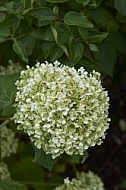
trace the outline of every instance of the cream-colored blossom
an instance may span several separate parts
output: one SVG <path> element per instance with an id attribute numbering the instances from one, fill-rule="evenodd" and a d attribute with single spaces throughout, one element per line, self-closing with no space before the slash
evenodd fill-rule
<path id="1" fill-rule="evenodd" d="M 3 179 L 1 180 L 6 179 L 10 178 L 10 173 L 9 173 L 7 165 L 3 162 L 0 162 L 0 179 Z"/>
<path id="2" fill-rule="evenodd" d="M 42 149 L 48 154 L 52 154 L 52 158 L 59 156 L 64 153 L 69 155 L 76 154 L 83 155 L 83 152 L 91 146 L 100 145 L 105 137 L 106 130 L 108 129 L 109 123 L 108 113 L 109 101 L 108 92 L 102 87 L 100 79 L 100 73 L 93 71 L 92 73 L 88 74 L 83 67 L 77 70 L 75 68 L 71 68 L 67 66 L 61 65 L 57 60 L 53 64 L 48 62 L 44 63 L 37 63 L 36 66 L 31 68 L 27 65 L 27 70 L 21 72 L 20 77 L 20 81 L 16 81 L 17 91 L 15 101 L 16 112 L 14 116 L 14 120 L 18 125 L 18 130 L 24 130 L 30 137 L 34 144 L 38 149 Z"/>
<path id="3" fill-rule="evenodd" d="M 10 61 L 9 59 L 8 64 L 6 67 L 1 65 L 0 66 L 0 75 L 4 75 L 8 74 L 19 73 L 23 68 L 20 63 L 14 63 L 11 59 Z"/>
<path id="4" fill-rule="evenodd" d="M 96 174 L 95 174 L 91 171 L 87 172 L 89 173 L 85 173 L 83 172 L 77 175 L 77 178 L 73 178 L 69 183 L 66 183 L 60 186 L 55 188 L 54 190 L 104 190 L 104 185 L 100 177 Z"/>
<path id="5" fill-rule="evenodd" d="M 6 157 L 9 157 L 12 153 L 16 153 L 16 152 L 18 145 L 18 141 L 15 137 L 15 133 L 5 125 L 1 127 L 0 125 L 0 143 L 1 157 L 2 159 Z"/>

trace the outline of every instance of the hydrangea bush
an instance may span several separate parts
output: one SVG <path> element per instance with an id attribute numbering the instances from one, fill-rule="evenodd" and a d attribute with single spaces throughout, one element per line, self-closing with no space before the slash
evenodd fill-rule
<path id="1" fill-rule="evenodd" d="M 104 190 L 104 185 L 100 177 L 96 174 L 95 174 L 91 171 L 90 171 L 87 173 L 83 172 L 79 174 L 80 173 L 78 173 L 76 178 L 73 178 L 70 182 L 69 179 L 65 179 L 64 182 L 64 184 L 60 186 L 55 188 L 55 190 Z"/>
<path id="2" fill-rule="evenodd" d="M 10 129 L 6 127 L 8 126 L 2 126 L 0 129 L 1 135 L 1 139 L 0 137 L 1 142 L 0 143 L 1 157 L 2 159 L 6 157 L 9 157 L 12 153 L 16 153 L 18 145 L 18 141 L 15 137 L 15 133 Z"/>
<path id="3" fill-rule="evenodd" d="M 3 179 L 1 180 L 10 178 L 10 173 L 9 173 L 7 165 L 3 162 L 1 160 L 0 165 L 0 179 Z"/>
<path id="4" fill-rule="evenodd" d="M 4 75 L 8 74 L 19 73 L 23 68 L 20 63 L 15 63 L 11 60 L 9 60 L 8 63 L 7 67 L 0 65 L 0 75 Z"/>
<path id="5" fill-rule="evenodd" d="M 43 149 L 47 154 L 51 154 L 53 159 L 57 157 L 64 153 L 69 155 L 76 154 L 83 155 L 84 151 L 91 147 L 91 146 L 100 145 L 105 137 L 105 133 L 108 128 L 109 123 L 108 113 L 109 101 L 108 92 L 102 87 L 100 79 L 100 74 L 94 71 L 91 73 L 86 72 L 83 67 L 77 70 L 73 68 L 60 64 L 57 60 L 53 63 L 40 63 L 38 62 L 35 66 L 31 68 L 27 65 L 27 70 L 21 72 L 20 80 L 16 82 L 17 90 L 16 96 L 15 103 L 16 112 L 14 116 L 14 120 L 18 125 L 18 129 L 23 130 L 29 135 L 35 146 L 39 149 Z"/>

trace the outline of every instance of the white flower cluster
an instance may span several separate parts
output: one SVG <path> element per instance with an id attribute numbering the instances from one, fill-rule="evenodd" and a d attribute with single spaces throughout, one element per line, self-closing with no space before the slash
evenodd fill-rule
<path id="1" fill-rule="evenodd" d="M 15 102 L 16 112 L 14 116 L 15 122 L 19 124 L 18 127 L 19 130 L 24 130 L 30 137 L 34 144 L 38 149 L 42 149 L 48 154 L 52 154 L 52 158 L 55 158 L 64 153 L 64 152 L 69 155 L 76 154 L 83 155 L 83 152 L 91 146 L 100 145 L 105 137 L 105 132 L 108 128 L 109 123 L 108 113 L 109 101 L 108 92 L 104 90 L 101 84 L 100 78 L 100 74 L 94 71 L 89 74 L 85 71 L 83 67 L 77 70 L 75 68 L 71 68 L 67 66 L 61 65 L 57 60 L 53 64 L 48 62 L 44 63 L 37 63 L 36 66 L 31 68 L 27 65 L 27 70 L 21 72 L 20 81 L 16 81 L 17 90 Z"/>
<path id="2" fill-rule="evenodd" d="M 16 153 L 16 152 L 18 145 L 18 141 L 15 137 L 15 133 L 10 129 L 5 126 L 7 125 L 1 127 L 0 125 L 0 143 L 1 157 L 2 159 L 6 157 L 9 157 L 12 153 Z"/>
<path id="3" fill-rule="evenodd" d="M 3 179 L 1 180 L 5 179 L 10 178 L 10 173 L 9 173 L 7 165 L 3 162 L 0 162 L 0 179 Z"/>
<path id="4" fill-rule="evenodd" d="M 92 172 L 92 171 L 87 172 L 89 173 L 85 173 L 83 172 L 77 175 L 77 178 L 74 178 L 70 181 L 67 180 L 67 183 L 64 182 L 64 184 L 60 186 L 55 188 L 54 190 L 104 190 L 104 185 L 100 177 Z"/>
<path id="5" fill-rule="evenodd" d="M 11 60 L 9 60 L 8 63 L 7 67 L 1 66 L 0 64 L 0 75 L 4 75 L 8 74 L 19 73 L 22 69 L 23 71 L 23 67 L 19 64 L 21 63 L 15 63 Z"/>

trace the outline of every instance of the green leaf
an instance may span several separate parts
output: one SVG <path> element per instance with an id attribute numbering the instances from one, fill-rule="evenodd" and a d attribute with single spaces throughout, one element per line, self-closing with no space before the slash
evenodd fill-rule
<path id="1" fill-rule="evenodd" d="M 67 13 L 64 17 L 64 22 L 69 25 L 74 25 L 81 26 L 87 28 L 92 28 L 93 26 L 93 24 L 83 15 L 79 13 L 74 11 L 71 11 Z"/>
<path id="2" fill-rule="evenodd" d="M 89 35 L 88 30 L 83 27 L 79 26 L 78 27 L 79 34 L 83 37 L 82 38 L 86 40 L 87 39 Z"/>
<path id="3" fill-rule="evenodd" d="M 56 60 L 57 60 L 63 55 L 63 51 L 60 47 L 55 44 L 54 47 L 53 45 L 50 53 L 50 61 L 53 62 Z"/>
<path id="4" fill-rule="evenodd" d="M 32 36 L 29 35 L 21 38 L 20 39 L 20 40 L 25 47 L 26 51 L 27 51 L 27 55 L 31 55 L 33 51 L 35 44 L 35 38 Z"/>
<path id="5" fill-rule="evenodd" d="M 61 22 L 53 22 L 51 26 L 54 37 L 56 42 L 58 46 L 62 48 L 62 49 L 65 53 L 67 56 L 68 58 L 69 56 L 69 51 L 71 42 L 73 37 L 71 32 L 68 26 L 65 24 Z"/>
<path id="6" fill-rule="evenodd" d="M 41 53 L 43 57 L 44 61 L 45 59 L 46 61 L 49 56 L 52 48 L 53 42 L 47 41 L 43 41 L 41 49 L 42 53 Z"/>
<path id="7" fill-rule="evenodd" d="M 30 15 L 36 17 L 38 19 L 40 20 L 38 21 L 50 21 L 54 19 L 55 17 L 53 14 L 52 10 L 50 8 L 44 7 L 38 7 L 40 8 L 36 8 L 30 11 L 29 12 Z"/>
<path id="8" fill-rule="evenodd" d="M 47 6 L 47 1 L 45 0 L 36 0 L 36 4 L 40 6 Z"/>
<path id="9" fill-rule="evenodd" d="M 87 38 L 88 42 L 94 43 L 98 43 L 102 42 L 102 40 L 106 38 L 108 35 L 108 33 L 107 32 L 103 32 L 95 31 L 91 33 L 89 33 L 89 37 Z"/>
<path id="10" fill-rule="evenodd" d="M 0 37 L 6 37 L 10 35 L 10 32 L 6 26 L 4 26 L 0 25 Z"/>
<path id="11" fill-rule="evenodd" d="M 22 60 L 28 63 L 28 56 L 25 46 L 22 42 L 18 40 L 19 41 L 14 41 L 13 45 L 13 49 L 19 56 Z"/>
<path id="12" fill-rule="evenodd" d="M 14 1 L 11 1 L 7 3 L 6 2 L 5 6 L 8 12 L 11 13 L 12 12 L 13 4 L 14 6 Z"/>
<path id="13" fill-rule="evenodd" d="M 37 149 L 32 143 L 35 153 L 35 157 L 33 161 L 38 163 L 39 165 L 43 166 L 43 167 L 48 169 L 50 172 L 52 170 L 54 165 L 57 161 L 59 158 L 58 156 L 56 159 L 52 159 L 52 155 L 51 154 L 47 154 L 41 149 Z"/>
<path id="14" fill-rule="evenodd" d="M 4 42 L 5 41 L 7 40 L 5 38 L 0 36 L 0 43 Z"/>
<path id="15" fill-rule="evenodd" d="M 79 3 L 83 3 L 83 6 L 85 6 L 89 4 L 91 0 L 75 0 Z"/>
<path id="16" fill-rule="evenodd" d="M 9 117 L 13 116 L 14 112 L 14 108 L 12 106 L 15 98 L 16 88 L 15 84 L 16 80 L 20 79 L 19 78 L 19 74 L 13 74 L 9 75 L 0 75 L 0 115 L 7 117 Z"/>
<path id="17" fill-rule="evenodd" d="M 119 13 L 120 15 L 124 16 L 126 13 L 126 0 L 114 0 L 114 3 L 115 7 Z"/>
<path id="18" fill-rule="evenodd" d="M 106 27 L 106 26 L 108 23 L 112 18 L 112 16 L 110 12 L 102 7 L 98 7 L 98 8 L 93 9 L 89 11 L 91 14 L 93 21 L 94 19 L 97 25 L 102 27 Z"/>
<path id="19" fill-rule="evenodd" d="M 0 13 L 0 23 L 3 22 L 6 17 L 7 16 L 3 13 Z"/>
<path id="20" fill-rule="evenodd" d="M 100 5 L 101 1 L 102 0 L 91 0 L 91 2 L 89 4 L 90 7 L 95 8 Z"/>
<path id="21" fill-rule="evenodd" d="M 32 158 L 30 156 L 32 155 L 29 155 L 29 157 L 25 157 L 20 159 L 21 160 L 17 160 L 14 164 L 11 164 L 10 169 L 11 174 L 12 178 L 18 181 L 22 181 L 35 182 L 41 182 L 42 179 L 44 174 L 43 175 L 43 171 L 42 169 L 38 164 L 33 162 Z M 29 147 L 27 147 L 27 151 L 29 151 Z M 25 146 L 27 146 L 26 144 Z"/>
<path id="22" fill-rule="evenodd" d="M 55 41 L 55 39 L 52 31 L 50 27 L 49 27 L 45 33 L 44 36 L 44 40 L 49 41 Z"/>
<path id="23" fill-rule="evenodd" d="M 84 56 L 83 56 L 79 62 L 79 64 L 78 62 L 79 66 L 82 66 L 88 69 L 92 69 L 90 70 L 95 69 L 99 67 L 100 67 L 100 63 L 91 59 L 90 57 Z"/>
<path id="24" fill-rule="evenodd" d="M 97 60 L 101 63 L 102 71 L 107 74 L 111 76 L 113 76 L 113 72 L 114 66 L 116 62 L 116 58 L 117 58 L 115 49 L 109 45 L 108 44 L 104 44 L 100 47 L 102 48 L 99 48 L 99 52 L 95 54 L 96 60 Z"/>
<path id="25" fill-rule="evenodd" d="M 71 44 L 71 60 L 74 64 L 75 65 L 81 58 L 83 56 L 84 48 L 83 44 L 81 42 L 77 42 L 73 41 Z"/>
<path id="26" fill-rule="evenodd" d="M 105 40 L 105 43 L 111 46 L 117 51 L 123 53 L 125 53 L 126 55 L 126 44 L 124 40 L 123 35 L 119 32 L 110 32 L 108 36 Z"/>
<path id="27" fill-rule="evenodd" d="M 82 5 L 74 0 L 75 1 L 69 0 L 67 2 L 67 3 L 69 7 L 73 10 L 80 11 L 82 9 Z M 68 10 L 69 10 L 69 9 L 68 8 Z M 68 12 L 68 11 L 67 10 L 67 12 Z"/>
<path id="28" fill-rule="evenodd" d="M 16 31 L 19 26 L 20 22 L 20 18 L 19 20 L 15 15 L 11 15 L 11 13 L 3 22 L 2 24 L 8 28 L 10 32 L 11 35 L 14 36 Z"/>
<path id="29" fill-rule="evenodd" d="M 33 5 L 35 0 L 26 0 L 28 1 L 24 0 L 21 0 L 22 3 L 24 7 L 24 11 L 25 10 L 33 8 Z"/>
<path id="30" fill-rule="evenodd" d="M 109 21 L 107 25 L 107 31 L 110 32 L 117 32 L 118 31 L 120 26 L 119 27 L 119 23 L 115 20 L 113 19 Z"/>
<path id="31" fill-rule="evenodd" d="M 48 2 L 53 3 L 62 3 L 67 1 L 69 0 L 47 0 Z"/>
<path id="32" fill-rule="evenodd" d="M 99 51 L 97 46 L 94 44 L 89 44 L 89 48 L 91 51 L 98 52 Z"/>
<path id="33" fill-rule="evenodd" d="M 30 35 L 37 39 L 42 40 L 44 40 L 44 36 L 46 31 L 45 29 L 38 29 L 30 33 Z"/>
<path id="34" fill-rule="evenodd" d="M 18 182 L 12 181 L 13 180 L 3 179 L 5 180 L 0 179 L 0 190 L 28 190 L 26 186 Z"/>

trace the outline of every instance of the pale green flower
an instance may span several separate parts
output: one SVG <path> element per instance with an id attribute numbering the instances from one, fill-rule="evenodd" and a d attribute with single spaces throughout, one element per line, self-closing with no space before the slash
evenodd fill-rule
<path id="1" fill-rule="evenodd" d="M 12 153 L 16 153 L 18 145 L 18 141 L 15 137 L 15 133 L 10 129 L 6 127 L 8 126 L 3 126 L 1 127 L 0 125 L 0 146 L 1 154 L 1 158 L 9 157 Z"/>
<path id="2" fill-rule="evenodd" d="M 10 178 L 10 173 L 9 173 L 7 165 L 3 162 L 0 162 L 0 179 L 3 179 L 1 180 L 6 179 Z"/>
<path id="3" fill-rule="evenodd" d="M 1 65 L 0 66 L 0 75 L 4 75 L 8 74 L 19 73 L 22 69 L 23 71 L 23 68 L 20 63 L 15 63 L 11 60 L 9 60 L 8 63 L 9 64 L 5 67 Z"/>
<path id="4" fill-rule="evenodd" d="M 77 178 L 73 178 L 72 180 L 68 182 L 68 179 L 66 184 L 64 179 L 64 184 L 60 186 L 55 188 L 54 190 L 104 190 L 104 185 L 100 177 L 92 172 L 90 171 L 87 173 L 85 173 L 83 172 L 77 175 Z"/>
<path id="5" fill-rule="evenodd" d="M 108 112 L 109 102 L 108 92 L 104 90 L 101 84 L 100 78 L 100 74 L 94 71 L 89 74 L 85 71 L 83 67 L 78 70 L 65 66 L 61 65 L 57 60 L 53 64 L 48 62 L 40 64 L 41 63 L 37 63 L 36 66 L 31 68 L 27 65 L 27 70 L 21 72 L 20 77 L 20 81 L 16 81 L 17 90 L 15 102 L 16 114 L 15 112 L 14 118 L 15 122 L 19 124 L 17 129 L 23 130 L 29 135 L 34 144 L 38 149 L 42 149 L 48 154 L 52 154 L 52 158 L 55 158 L 64 153 L 69 155 L 76 154 L 83 155 L 83 152 L 91 146 L 100 145 L 105 137 L 105 133 L 108 128 L 109 124 Z"/>

